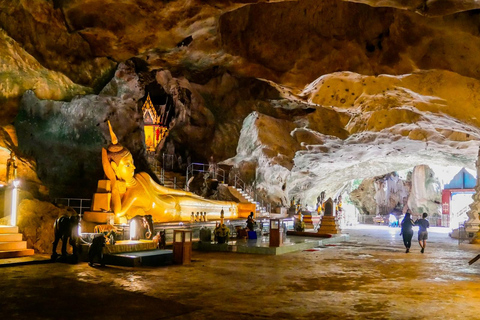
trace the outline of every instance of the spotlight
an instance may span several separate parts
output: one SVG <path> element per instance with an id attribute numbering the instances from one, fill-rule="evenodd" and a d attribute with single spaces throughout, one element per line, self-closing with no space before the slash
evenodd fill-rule
<path id="1" fill-rule="evenodd" d="M 135 226 L 136 222 L 135 220 L 132 220 L 130 224 L 130 240 L 131 240 L 136 237 L 135 232 L 135 228 L 136 230 Z"/>
<path id="2" fill-rule="evenodd" d="M 18 195 L 18 191 L 17 189 L 20 183 L 19 180 L 14 180 L 13 183 L 12 194 L 11 213 L 11 222 L 10 222 L 12 226 L 16 226 L 17 220 L 17 207 Z"/>

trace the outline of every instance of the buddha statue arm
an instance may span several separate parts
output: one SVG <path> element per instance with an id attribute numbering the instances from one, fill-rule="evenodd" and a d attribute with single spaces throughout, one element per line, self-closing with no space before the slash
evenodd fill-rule
<path id="1" fill-rule="evenodd" d="M 137 175 L 139 175 L 144 179 L 149 182 L 149 183 L 152 187 L 154 191 L 160 194 L 164 194 L 180 196 L 186 196 L 198 198 L 203 199 L 203 198 L 193 193 L 177 189 L 173 189 L 162 186 L 156 183 L 147 173 L 143 172 L 142 172 Z"/>
<path id="2" fill-rule="evenodd" d="M 118 186 L 114 184 L 112 187 L 112 198 L 111 202 L 112 204 L 112 208 L 115 214 L 117 214 L 121 211 L 122 207 L 121 198 L 120 193 L 118 189 Z"/>
<path id="3" fill-rule="evenodd" d="M 126 199 L 124 199 L 124 203 L 120 202 L 121 203 L 117 206 L 114 206 L 114 212 L 117 217 L 123 217 L 129 210 L 135 202 L 138 199 L 135 197 L 130 197 Z"/>

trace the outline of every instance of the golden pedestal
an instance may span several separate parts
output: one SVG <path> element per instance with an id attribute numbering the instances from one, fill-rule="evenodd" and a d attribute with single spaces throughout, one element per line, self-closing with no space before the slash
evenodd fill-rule
<path id="1" fill-rule="evenodd" d="M 93 195 L 91 211 L 110 211 L 111 195 L 111 193 L 96 193 Z"/>
<path id="2" fill-rule="evenodd" d="M 320 227 L 318 231 L 319 234 L 336 234 L 340 233 L 340 229 L 337 221 L 336 221 L 334 216 L 323 216 L 321 219 Z"/>
<path id="3" fill-rule="evenodd" d="M 99 180 L 98 183 L 97 188 L 97 192 L 102 193 L 110 193 L 111 191 L 111 181 L 109 180 Z"/>
<path id="4" fill-rule="evenodd" d="M 238 203 L 238 217 L 241 218 L 247 218 L 251 211 L 252 212 L 256 213 L 256 205 L 253 203 Z"/>
<path id="5" fill-rule="evenodd" d="M 109 215 L 112 215 L 113 213 L 104 212 L 86 211 L 83 215 L 83 219 L 84 221 L 93 222 L 99 224 L 105 224 L 107 223 L 109 219 Z"/>
<path id="6" fill-rule="evenodd" d="M 91 211 L 84 211 L 82 219 L 82 232 L 94 232 L 94 226 L 101 224 L 109 224 L 113 223 L 114 218 L 114 214 L 111 210 L 111 180 L 98 180 L 97 191 L 93 196 L 92 200 Z"/>
<path id="7" fill-rule="evenodd" d="M 310 214 L 311 215 L 304 214 L 303 216 L 303 220 L 306 229 L 313 229 L 314 224 L 313 223 L 312 215 Z"/>

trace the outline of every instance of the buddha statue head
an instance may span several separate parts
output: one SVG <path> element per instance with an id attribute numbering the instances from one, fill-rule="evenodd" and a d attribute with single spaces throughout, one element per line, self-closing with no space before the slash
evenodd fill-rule
<path id="1" fill-rule="evenodd" d="M 129 182 L 133 179 L 135 167 L 133 162 L 133 158 L 129 150 L 124 147 L 118 143 L 118 139 L 112 129 L 110 122 L 108 121 L 109 128 L 111 139 L 111 143 L 106 149 L 102 149 L 102 161 L 105 173 L 110 180 L 117 180 Z"/>

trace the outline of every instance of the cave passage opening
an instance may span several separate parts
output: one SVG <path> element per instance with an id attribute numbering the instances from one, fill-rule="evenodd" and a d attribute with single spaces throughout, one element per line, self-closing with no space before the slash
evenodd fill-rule
<path id="1" fill-rule="evenodd" d="M 414 219 L 419 218 L 425 212 L 429 214 L 429 219 L 432 225 L 454 229 L 465 223 L 468 219 L 467 213 L 473 201 L 474 189 L 477 178 L 475 171 L 466 167 L 452 166 L 418 165 L 411 168 L 387 173 L 382 175 L 360 179 L 355 179 L 345 183 L 344 187 L 335 193 L 335 199 L 342 195 L 343 203 L 343 217 L 339 217 L 343 226 L 354 225 L 359 223 L 370 224 L 379 224 L 390 225 L 397 220 L 397 225 L 401 222 L 407 209 L 411 210 Z"/>

